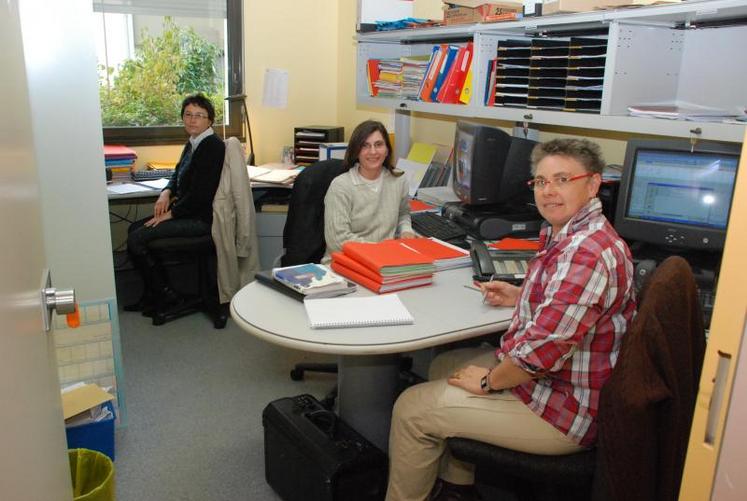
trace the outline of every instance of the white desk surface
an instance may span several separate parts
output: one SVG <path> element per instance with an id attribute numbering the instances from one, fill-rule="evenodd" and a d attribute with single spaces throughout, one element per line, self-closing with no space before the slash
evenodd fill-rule
<path id="1" fill-rule="evenodd" d="M 401 291 L 397 293 L 415 319 L 415 323 L 411 325 L 338 329 L 311 329 L 302 303 L 256 282 L 252 282 L 240 290 L 231 301 L 231 315 L 241 328 L 266 341 L 290 348 L 311 352 L 345 355 L 368 355 L 401 353 L 504 330 L 508 327 L 513 309 L 483 305 L 480 292 L 463 286 L 472 284 L 472 268 L 461 268 L 435 273 L 433 285 Z M 355 295 L 372 295 L 370 291 L 360 286 Z"/>

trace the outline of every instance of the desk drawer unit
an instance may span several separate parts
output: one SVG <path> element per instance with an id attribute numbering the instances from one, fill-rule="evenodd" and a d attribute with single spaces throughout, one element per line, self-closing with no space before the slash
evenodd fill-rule
<path id="1" fill-rule="evenodd" d="M 268 404 L 263 413 L 263 420 L 265 440 L 265 473 L 267 482 L 284 501 L 379 501 L 384 499 L 387 479 L 387 460 L 386 455 L 331 412 L 324 409 L 316 399 L 308 394 L 294 397 L 282 398 Z"/>

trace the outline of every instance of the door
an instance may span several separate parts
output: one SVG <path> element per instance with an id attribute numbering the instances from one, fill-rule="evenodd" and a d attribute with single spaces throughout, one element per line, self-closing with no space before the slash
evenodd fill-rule
<path id="1" fill-rule="evenodd" d="M 42 278 L 45 264 L 37 170 L 33 153 L 33 141 L 42 139 L 31 137 L 30 109 L 17 0 L 7 0 L 0 3 L 0 65 L 3 75 L 0 79 L 0 93 L 3 97 L 2 114 L 0 121 L 0 214 L 0 233 L 2 240 L 0 247 L 0 377 L 0 440 L 4 449 L 0 457 L 0 499 L 32 501 L 72 500 L 72 492 L 54 346 L 52 335 L 44 331 L 41 302 Z"/>

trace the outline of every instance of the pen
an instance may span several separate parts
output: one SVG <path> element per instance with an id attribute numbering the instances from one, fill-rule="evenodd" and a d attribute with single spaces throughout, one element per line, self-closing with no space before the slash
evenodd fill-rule
<path id="1" fill-rule="evenodd" d="M 485 288 L 483 292 L 482 301 L 483 304 L 485 304 L 488 292 L 487 288 Z M 496 274 L 492 274 L 490 279 L 488 282 L 494 281 L 493 280 Z"/>

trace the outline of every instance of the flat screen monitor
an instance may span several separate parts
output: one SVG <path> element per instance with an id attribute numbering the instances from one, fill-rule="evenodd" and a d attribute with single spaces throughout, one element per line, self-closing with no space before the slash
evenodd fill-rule
<path id="1" fill-rule="evenodd" d="M 469 122 L 459 121 L 456 126 L 452 172 L 454 192 L 465 205 L 498 205 L 509 206 L 521 209 L 532 198 L 526 187 L 526 181 L 531 177 L 530 166 L 530 154 L 537 142 L 511 136 L 499 128 Z"/>
<path id="2" fill-rule="evenodd" d="M 628 144 L 616 211 L 615 228 L 623 238 L 658 245 L 693 250 L 706 250 L 719 251 L 723 249 L 740 155 L 740 145 L 709 142 L 698 142 L 693 149 L 689 141 L 665 141 L 631 140 Z"/>

